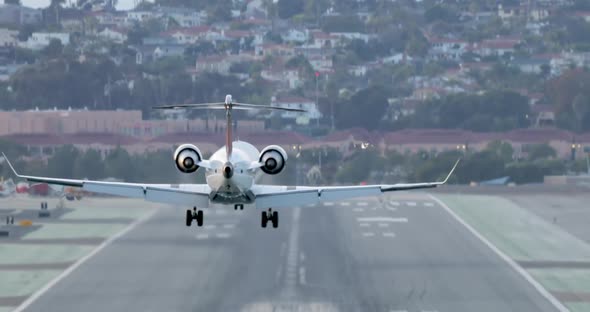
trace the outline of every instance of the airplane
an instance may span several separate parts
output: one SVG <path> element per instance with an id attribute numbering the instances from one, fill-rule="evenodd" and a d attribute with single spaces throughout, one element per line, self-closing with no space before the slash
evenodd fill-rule
<path id="1" fill-rule="evenodd" d="M 234 102 L 231 95 L 226 95 L 225 102 L 197 104 L 184 104 L 153 107 L 157 109 L 225 109 L 226 123 L 225 146 L 213 153 L 209 159 L 205 159 L 198 147 L 192 144 L 182 144 L 173 152 L 173 159 L 178 170 L 188 174 L 196 172 L 200 167 L 205 168 L 206 184 L 149 184 L 66 179 L 23 175 L 19 175 L 3 153 L 6 160 L 14 174 L 31 182 L 41 182 L 80 188 L 85 191 L 142 199 L 150 201 L 194 208 L 186 210 L 186 226 L 190 226 L 194 220 L 200 228 L 203 224 L 203 211 L 197 208 L 205 208 L 212 204 L 234 205 L 235 210 L 243 210 L 245 204 L 252 204 L 261 211 L 261 227 L 266 228 L 268 223 L 272 223 L 273 228 L 277 228 L 279 223 L 278 211 L 272 208 L 299 206 L 319 203 L 325 201 L 335 201 L 357 197 L 373 196 L 388 192 L 432 188 L 445 184 L 459 163 L 458 159 L 445 179 L 439 182 L 413 183 L 402 183 L 387 185 L 329 186 L 295 186 L 261 185 L 255 183 L 255 176 L 259 170 L 268 175 L 275 175 L 284 170 L 288 158 L 285 150 L 277 145 L 270 145 L 260 151 L 250 143 L 232 139 L 232 111 L 237 110 L 271 110 L 304 112 L 304 110 Z"/>

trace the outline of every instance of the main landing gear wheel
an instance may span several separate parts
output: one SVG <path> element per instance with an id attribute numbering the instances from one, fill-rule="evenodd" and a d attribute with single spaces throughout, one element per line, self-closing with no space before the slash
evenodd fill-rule
<path id="1" fill-rule="evenodd" d="M 203 211 L 201 210 L 196 210 L 195 206 L 192 211 L 190 209 L 186 211 L 186 226 L 191 226 L 192 221 L 195 220 L 197 221 L 197 226 L 201 227 L 203 224 Z"/>
<path id="2" fill-rule="evenodd" d="M 262 211 L 261 214 L 261 224 L 262 228 L 266 228 L 268 221 L 272 222 L 272 224 L 273 228 L 277 228 L 279 223 L 278 212 L 276 211 L 273 212 L 271 208 L 269 208 L 268 211 Z"/>

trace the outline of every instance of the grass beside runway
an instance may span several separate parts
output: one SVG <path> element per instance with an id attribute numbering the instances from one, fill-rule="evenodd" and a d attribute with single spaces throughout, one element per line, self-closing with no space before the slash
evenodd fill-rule
<path id="1" fill-rule="evenodd" d="M 497 196 L 453 195 L 443 194 L 435 195 L 464 220 L 473 227 L 499 249 L 514 260 L 539 261 L 590 261 L 590 245 L 555 225 L 530 212 L 507 199 Z M 590 269 L 554 268 L 530 269 L 526 270 L 548 290 L 554 293 L 563 292 L 590 292 Z M 565 301 L 566 305 L 574 311 L 589 311 L 590 303 Z"/>
<path id="2" fill-rule="evenodd" d="M 57 224 L 54 223 L 50 224 L 42 224 L 41 228 L 33 232 L 26 234 L 22 239 L 41 239 L 86 238 L 100 237 L 105 238 L 110 236 L 126 227 L 126 224 Z"/>
<path id="3" fill-rule="evenodd" d="M 57 276 L 61 272 L 58 270 L 43 270 L 25 271 L 17 270 L 15 271 L 0 271 L 0 288 L 0 292 L 4 297 L 19 296 L 23 296 L 31 294 L 39 288 L 39 285 L 43 285 L 47 283 Z"/>
<path id="4" fill-rule="evenodd" d="M 5 244 L 0 246 L 0 264 L 29 264 L 50 263 L 74 261 L 91 251 L 95 247 L 91 246 L 71 245 L 49 245 L 25 244 L 21 245 L 17 244 Z"/>
<path id="5" fill-rule="evenodd" d="M 65 202 L 67 208 L 74 209 L 64 215 L 57 214 L 59 222 L 44 222 L 56 220 L 55 218 L 45 219 L 32 218 L 34 224 L 42 227 L 19 238 L 6 238 L 11 240 L 10 244 L 2 244 L 0 239 L 0 312 L 12 311 L 16 307 L 14 298 L 29 296 L 60 274 L 62 270 L 56 268 L 66 267 L 91 252 L 98 245 L 76 244 L 76 239 L 95 238 L 101 238 L 106 239 L 127 227 L 132 220 L 140 218 L 161 205 L 146 204 L 142 201 L 113 198 L 88 198 L 81 201 Z M 34 209 L 38 209 L 40 198 L 12 198 L 0 202 L 0 206 L 7 207 Z M 55 239 L 71 239 L 72 244 L 55 243 Z M 58 201 L 53 199 L 48 199 L 50 211 Z M 5 305 L 8 299 L 9 306 L 2 306 L 3 300 Z M 109 224 L 110 220 L 117 221 Z"/>

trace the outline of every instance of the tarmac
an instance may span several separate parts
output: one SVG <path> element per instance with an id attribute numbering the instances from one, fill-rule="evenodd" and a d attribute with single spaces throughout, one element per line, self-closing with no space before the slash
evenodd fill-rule
<path id="1" fill-rule="evenodd" d="M 204 227 L 184 226 L 184 209 L 115 198 L 85 198 L 78 202 L 66 202 L 66 208 L 52 209 L 52 218 L 35 219 L 34 198 L 27 204 L 17 203 L 18 199 L 0 200 L 0 212 L 33 218 L 33 227 L 11 227 L 11 236 L 0 241 L 0 311 L 348 311 L 568 311 L 590 311 L 590 230 L 585 231 L 580 220 L 587 217 L 590 208 L 583 205 L 590 199 L 582 190 L 574 195 L 531 190 L 519 192 L 512 189 L 483 192 L 447 188 L 435 193 L 403 192 L 385 196 L 326 203 L 316 206 L 279 209 L 280 225 L 278 229 L 260 227 L 260 212 L 249 206 L 235 212 L 232 207 L 216 207 L 205 210 Z"/>

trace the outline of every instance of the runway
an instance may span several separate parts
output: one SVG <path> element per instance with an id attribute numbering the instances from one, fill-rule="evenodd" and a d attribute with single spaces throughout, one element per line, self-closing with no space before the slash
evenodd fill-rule
<path id="1" fill-rule="evenodd" d="M 280 210 L 280 225 L 278 229 L 260 227 L 260 213 L 249 207 L 237 212 L 228 208 L 205 211 L 205 227 L 184 227 L 184 210 L 163 208 L 94 255 L 34 301 L 24 311 L 328 311 L 555 311 L 554 307 L 508 265 L 424 193 L 404 193 L 380 199 L 370 198 Z"/>

